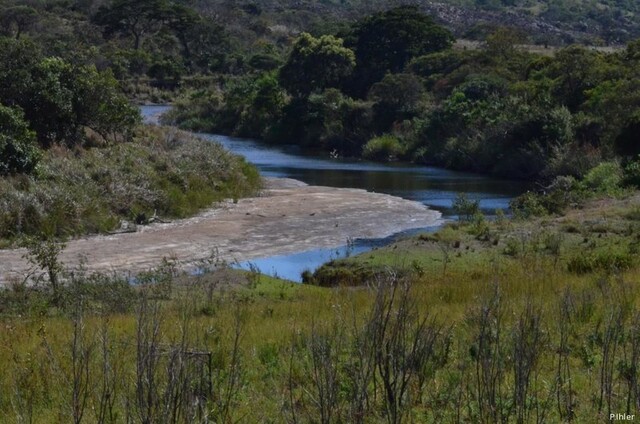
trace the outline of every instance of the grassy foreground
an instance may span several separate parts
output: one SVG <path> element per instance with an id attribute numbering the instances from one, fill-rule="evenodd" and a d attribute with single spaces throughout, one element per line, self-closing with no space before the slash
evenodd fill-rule
<path id="1" fill-rule="evenodd" d="M 194 277 L 179 275 L 170 260 L 139 278 L 137 286 L 112 276 L 87 275 L 80 269 L 67 273 L 63 292 L 53 304 L 47 285 L 31 288 L 15 285 L 0 293 L 0 364 L 0 415 L 7 422 L 146 422 L 267 422 L 421 423 L 442 422 L 560 422 L 593 423 L 607 421 L 610 413 L 637 413 L 640 406 L 640 270 L 638 259 L 640 211 L 637 196 L 621 200 L 602 199 L 558 218 L 543 218 L 531 221 L 473 221 L 448 226 L 435 235 L 424 235 L 326 267 L 314 277 L 330 274 L 338 283 L 346 270 L 356 277 L 365 271 L 364 286 L 327 288 L 292 284 L 259 275 L 224 269 Z M 220 268 L 215 257 L 201 267 Z"/>
<path id="2" fill-rule="evenodd" d="M 47 150 L 34 176 L 19 175 L 0 178 L 0 246 L 9 244 L 20 237 L 44 234 L 50 236 L 62 237 L 107 232 L 118 229 L 123 221 L 142 225 L 155 215 L 161 218 L 182 218 L 193 214 L 219 200 L 253 194 L 260 186 L 260 176 L 253 166 L 214 143 L 202 141 L 191 135 L 171 129 L 150 127 L 139 127 L 133 141 L 92 148 L 79 147 L 72 150 L 60 146 Z"/>

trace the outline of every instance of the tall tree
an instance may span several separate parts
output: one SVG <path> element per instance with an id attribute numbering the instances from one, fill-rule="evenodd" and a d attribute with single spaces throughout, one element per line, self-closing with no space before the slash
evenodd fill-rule
<path id="1" fill-rule="evenodd" d="M 39 16 L 37 11 L 32 7 L 21 5 L 10 7 L 0 10 L 0 23 L 1 23 L 5 33 L 11 34 L 16 39 L 20 39 L 21 35 L 30 29 L 38 20 Z"/>
<path id="2" fill-rule="evenodd" d="M 329 35 L 316 38 L 307 33 L 303 33 L 295 43 L 286 63 L 281 69 L 279 77 L 280 83 L 287 91 L 295 96 L 304 97 L 315 91 L 321 91 L 325 89 L 338 87 L 353 71 L 355 64 L 354 52 L 343 46 L 343 40 Z"/>
<path id="3" fill-rule="evenodd" d="M 0 176 L 9 174 L 20 173 L 28 173 L 34 170 L 39 160 L 41 155 L 36 142 L 35 133 L 29 129 L 21 110 L 0 105 Z"/>
<path id="4" fill-rule="evenodd" d="M 128 35 L 134 38 L 134 49 L 138 50 L 144 37 L 157 31 L 161 28 L 161 24 L 170 16 L 171 6 L 166 0 L 114 0 L 110 6 L 106 7 L 101 7 L 95 17 L 95 22 L 105 28 L 105 35 L 110 36 L 118 33 Z"/>
<path id="5" fill-rule="evenodd" d="M 359 96 L 364 96 L 371 85 L 380 80 L 388 73 L 396 73 L 402 71 L 412 58 L 450 48 L 453 42 L 453 37 L 449 31 L 438 25 L 428 16 L 420 12 L 416 7 L 404 6 L 384 12 L 375 14 L 357 24 L 353 33 L 349 39 L 347 45 L 353 47 L 356 53 L 357 66 L 354 75 L 353 83 L 350 91 Z"/>

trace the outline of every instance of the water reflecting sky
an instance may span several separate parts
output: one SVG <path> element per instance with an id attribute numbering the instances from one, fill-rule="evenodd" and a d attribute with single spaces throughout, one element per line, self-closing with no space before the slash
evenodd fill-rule
<path id="1" fill-rule="evenodd" d="M 275 146 L 252 140 L 218 135 L 200 134 L 203 138 L 219 142 L 229 150 L 244 157 L 259 168 L 263 176 L 293 178 L 311 185 L 357 188 L 385 193 L 421 202 L 442 212 L 445 217 L 454 218 L 451 211 L 452 202 L 459 193 L 466 193 L 471 200 L 480 200 L 480 207 L 490 215 L 497 209 L 508 209 L 510 200 L 527 189 L 527 185 L 521 182 L 502 180 L 469 173 L 451 171 L 435 167 L 393 164 L 384 164 L 355 160 L 335 159 L 306 152 L 297 146 Z M 251 261 L 263 273 L 300 282 L 300 274 L 306 270 L 314 270 L 327 261 L 351 254 L 361 253 L 391 242 L 397 235 L 383 239 L 357 240 L 352 245 L 329 249 L 321 249 Z M 156 123 L 159 115 L 168 110 L 168 106 L 145 106 L 141 109 L 145 122 Z M 235 266 L 245 269 L 249 268 L 250 263 L 242 263 Z M 418 230 L 435 230 L 431 228 Z"/>

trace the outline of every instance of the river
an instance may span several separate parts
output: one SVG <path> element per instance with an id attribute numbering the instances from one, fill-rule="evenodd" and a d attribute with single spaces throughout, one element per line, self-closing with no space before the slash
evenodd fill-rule
<path id="1" fill-rule="evenodd" d="M 479 201 L 481 209 L 490 215 L 497 209 L 507 209 L 512 198 L 525 191 L 527 186 L 522 182 L 497 179 L 475 174 L 452 171 L 435 167 L 400 164 L 383 164 L 357 160 L 323 157 L 311 154 L 294 145 L 269 145 L 259 141 L 212 134 L 198 134 L 203 138 L 219 142 L 229 150 L 244 157 L 250 162 L 257 166 L 263 176 L 291 178 L 313 185 L 347 188 L 357 188 L 384 193 L 420 202 L 441 212 L 445 218 L 455 219 L 451 209 L 452 202 L 459 193 L 466 193 L 470 199 Z M 313 270 L 331 259 L 364 252 L 371 249 L 392 242 L 396 237 L 426 229 L 413 230 L 382 239 L 353 240 L 341 247 L 330 249 L 321 249 L 289 255 L 254 260 L 250 263 L 264 273 L 300 282 L 300 273 L 305 270 Z M 146 122 L 156 122 L 159 115 L 168 110 L 168 106 L 143 106 L 141 110 Z M 236 264 L 242 268 L 249 268 L 249 263 Z"/>

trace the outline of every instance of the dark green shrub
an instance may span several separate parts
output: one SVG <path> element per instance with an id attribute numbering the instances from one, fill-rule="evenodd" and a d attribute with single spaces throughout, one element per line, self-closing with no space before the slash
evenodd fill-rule
<path id="1" fill-rule="evenodd" d="M 30 173 L 34 171 L 41 157 L 41 153 L 37 145 L 34 132 L 29 129 L 28 125 L 24 120 L 24 116 L 20 110 L 7 107 L 0 105 L 0 175 L 4 175 L 20 173 Z"/>
<path id="2" fill-rule="evenodd" d="M 531 217 L 546 215 L 548 212 L 541 202 L 541 196 L 531 192 L 526 193 L 517 197 L 510 202 L 510 207 L 516 217 L 523 219 L 527 219 Z"/>

